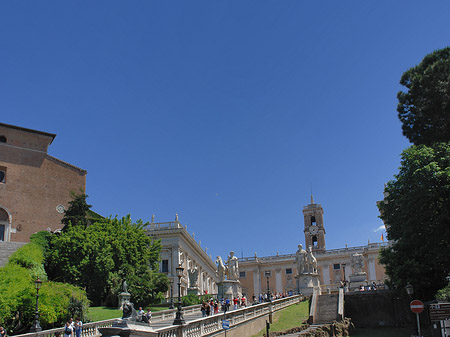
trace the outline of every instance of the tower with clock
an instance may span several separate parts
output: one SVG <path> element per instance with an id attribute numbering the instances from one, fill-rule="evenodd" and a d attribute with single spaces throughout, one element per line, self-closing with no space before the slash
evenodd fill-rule
<path id="1" fill-rule="evenodd" d="M 315 203 L 312 194 L 311 196 L 311 203 L 308 205 L 303 207 L 304 223 L 305 245 L 307 247 L 311 246 L 313 251 L 325 251 L 325 229 L 323 223 L 323 209 L 321 205 Z"/>

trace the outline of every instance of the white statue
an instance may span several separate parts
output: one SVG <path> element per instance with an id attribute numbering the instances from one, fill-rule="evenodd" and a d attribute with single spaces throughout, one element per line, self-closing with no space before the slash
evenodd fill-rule
<path id="1" fill-rule="evenodd" d="M 364 257 L 359 253 L 353 253 L 352 256 L 351 261 L 354 274 L 363 274 L 364 262 Z"/>
<path id="2" fill-rule="evenodd" d="M 312 252 L 312 247 L 310 246 L 309 245 L 306 257 L 307 272 L 310 273 L 317 273 L 317 261 Z"/>
<path id="3" fill-rule="evenodd" d="M 221 257 L 217 255 L 216 260 L 217 265 L 217 269 L 216 273 L 219 279 L 219 282 L 223 282 L 227 273 L 227 269 L 223 262 Z"/>
<path id="4" fill-rule="evenodd" d="M 302 245 L 300 243 L 298 246 L 298 249 L 296 253 L 296 260 L 297 270 L 299 275 L 305 273 L 306 271 L 306 255 L 307 255 L 306 251 L 302 249 Z"/>
<path id="5" fill-rule="evenodd" d="M 235 256 L 233 251 L 231 251 L 227 261 L 228 273 L 228 279 L 231 280 L 238 280 L 239 276 L 238 263 L 238 258 Z"/>

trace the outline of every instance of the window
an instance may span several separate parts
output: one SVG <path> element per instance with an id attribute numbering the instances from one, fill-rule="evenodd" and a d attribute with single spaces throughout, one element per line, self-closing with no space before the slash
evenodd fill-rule
<path id="1" fill-rule="evenodd" d="M 0 135 L 0 142 L 2 143 L 6 143 L 7 141 L 6 137 L 2 135 Z"/>
<path id="2" fill-rule="evenodd" d="M 240 271 L 239 274 L 240 279 L 241 278 L 245 278 L 246 276 L 246 272 L 244 271 Z"/>
<path id="3" fill-rule="evenodd" d="M 4 167 L 0 167 L 0 183 L 5 183 L 6 181 L 6 168 Z"/>
<path id="4" fill-rule="evenodd" d="M 168 264 L 168 260 L 162 260 L 161 271 L 163 273 L 168 273 L 169 271 Z"/>
<path id="5" fill-rule="evenodd" d="M 334 264 L 333 267 L 334 270 L 339 270 L 340 268 L 340 264 Z"/>
<path id="6" fill-rule="evenodd" d="M 6 230 L 8 223 L 9 218 L 8 214 L 5 210 L 0 208 L 0 241 L 6 241 Z"/>
<path id="7" fill-rule="evenodd" d="M 313 236 L 312 238 L 312 242 L 313 248 L 317 248 L 318 246 L 318 241 L 317 236 Z"/>
<path id="8" fill-rule="evenodd" d="M 292 274 L 292 269 L 291 268 L 287 268 L 286 270 L 286 274 Z"/>
<path id="9" fill-rule="evenodd" d="M 312 216 L 311 219 L 311 225 L 316 225 L 316 221 L 315 216 Z"/>

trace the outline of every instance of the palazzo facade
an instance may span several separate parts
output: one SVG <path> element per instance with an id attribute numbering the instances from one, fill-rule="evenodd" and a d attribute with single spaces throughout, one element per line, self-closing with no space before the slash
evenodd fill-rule
<path id="1" fill-rule="evenodd" d="M 176 269 L 179 265 L 184 268 L 183 276 L 181 279 L 181 296 L 185 296 L 189 293 L 199 294 L 217 294 L 217 288 L 218 278 L 216 274 L 216 265 L 207 253 L 207 248 L 203 249 L 200 242 L 197 242 L 194 237 L 189 234 L 186 226 L 181 225 L 177 215 L 174 222 L 170 222 L 154 223 L 154 216 L 151 223 L 146 227 L 148 235 L 155 239 L 160 239 L 162 246 L 160 265 L 159 271 L 167 275 L 172 284 L 171 289 L 166 295 L 167 298 L 178 296 L 178 278 L 176 275 Z"/>
<path id="2" fill-rule="evenodd" d="M 383 283 L 386 278 L 384 267 L 379 262 L 379 249 L 388 243 L 369 243 L 364 246 L 327 250 L 325 244 L 325 228 L 323 220 L 323 209 L 321 205 L 315 203 L 311 196 L 311 203 L 303 208 L 305 245 L 304 249 L 311 247 L 317 262 L 322 292 L 333 291 L 337 290 L 343 280 L 349 282 L 349 276 L 356 272 L 352 265 L 352 255 L 359 252 L 364 258 L 364 266 L 363 270 L 367 276 L 367 285 L 374 283 L 378 284 Z M 295 277 L 298 273 L 296 263 L 296 253 L 263 257 L 254 256 L 239 259 L 240 280 L 243 292 L 248 296 L 258 296 L 262 293 L 266 293 L 268 288 L 273 293 L 279 293 L 298 292 L 298 286 Z"/>

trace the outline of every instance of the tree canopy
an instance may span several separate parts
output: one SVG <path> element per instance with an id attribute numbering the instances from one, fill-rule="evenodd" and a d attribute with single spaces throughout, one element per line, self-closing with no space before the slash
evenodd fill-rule
<path id="1" fill-rule="evenodd" d="M 166 276 L 158 273 L 158 264 L 161 247 L 160 241 L 154 241 L 145 234 L 143 221 L 133 223 L 129 215 L 120 219 L 116 218 L 108 218 L 102 219 L 89 226 L 69 226 L 61 235 L 53 235 L 50 242 L 50 247 L 46 255 L 46 268 L 49 279 L 72 284 L 85 289 L 89 298 L 94 305 L 105 304 L 115 305 L 124 279 L 127 283 L 129 291 L 132 295 L 132 300 L 137 305 L 144 305 L 158 300 L 161 292 L 168 291 L 168 280 Z"/>
<path id="2" fill-rule="evenodd" d="M 64 226 L 62 231 L 66 231 L 70 226 L 82 226 L 86 227 L 88 224 L 88 218 L 87 214 L 92 206 L 87 204 L 86 200 L 88 196 L 83 193 L 81 194 L 72 194 L 72 199 L 69 203 L 69 206 L 67 210 L 65 210 L 63 220 L 62 218 L 61 222 Z"/>
<path id="3" fill-rule="evenodd" d="M 392 245 L 381 252 L 381 263 L 385 264 L 387 273 L 394 287 L 403 288 L 409 281 L 425 301 L 431 299 L 437 291 L 446 285 L 446 277 L 450 271 L 450 196 L 450 143 L 436 143 L 430 147 L 423 145 L 410 147 L 403 152 L 400 170 L 393 180 L 387 183 L 385 188 L 386 196 L 384 201 L 379 204 L 381 218 L 386 226 L 388 237 Z"/>
<path id="4" fill-rule="evenodd" d="M 436 51 L 426 56 L 420 64 L 406 71 L 402 76 L 400 82 L 407 89 L 405 92 L 401 91 L 397 95 L 399 103 L 397 108 L 399 119 L 401 120 L 403 133 L 413 144 L 417 145 L 421 144 L 430 145 L 435 142 L 446 142 L 450 141 L 450 47 Z"/>

